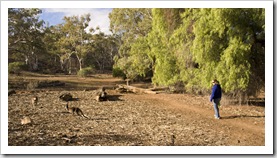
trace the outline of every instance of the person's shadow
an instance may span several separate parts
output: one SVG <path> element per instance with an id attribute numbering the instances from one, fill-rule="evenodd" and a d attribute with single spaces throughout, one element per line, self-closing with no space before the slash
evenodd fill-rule
<path id="1" fill-rule="evenodd" d="M 242 118 L 262 118 L 266 117 L 264 115 L 262 116 L 257 116 L 243 115 L 237 115 L 233 116 L 225 116 L 220 118 L 223 119 L 229 119 Z"/>

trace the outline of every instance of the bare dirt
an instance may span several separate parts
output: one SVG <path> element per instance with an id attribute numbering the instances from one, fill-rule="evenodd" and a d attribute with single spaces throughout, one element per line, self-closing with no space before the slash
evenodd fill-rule
<path id="1" fill-rule="evenodd" d="M 16 90 L 16 94 L 8 96 L 8 145 L 11 146 L 169 146 L 265 146 L 265 107 L 252 105 L 239 105 L 231 104 L 223 97 L 220 108 L 221 118 L 220 120 L 215 119 L 212 105 L 209 101 L 209 96 L 184 94 L 175 94 L 163 92 L 158 94 L 148 94 L 120 93 L 115 90 L 116 84 L 124 84 L 125 82 L 118 78 L 114 78 L 109 75 L 95 75 L 85 78 L 79 78 L 75 76 L 68 76 L 62 75 L 58 76 L 35 74 L 19 76 L 9 76 L 9 85 Z M 59 96 L 66 92 L 70 92 L 77 101 L 70 101 L 68 105 L 78 107 L 90 118 L 88 119 L 67 113 L 64 107 L 66 103 L 60 100 Z M 65 82 L 65 86 L 61 87 L 38 88 L 31 90 L 26 90 L 26 85 L 32 81 L 38 80 L 58 81 Z M 98 102 L 94 100 L 94 96 L 97 90 L 103 86 L 107 88 L 108 97 L 109 101 Z M 32 123 L 30 124 L 22 125 L 20 120 L 25 116 L 31 117 Z M 38 104 L 34 108 L 31 104 L 31 99 L 34 95 L 39 97 Z M 150 88 L 152 84 L 140 84 L 130 83 L 134 86 L 146 88 Z"/>

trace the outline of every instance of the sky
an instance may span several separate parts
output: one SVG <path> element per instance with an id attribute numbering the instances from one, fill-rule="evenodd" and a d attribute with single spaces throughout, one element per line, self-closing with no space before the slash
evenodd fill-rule
<path id="1" fill-rule="evenodd" d="M 39 8 L 42 9 L 42 14 L 40 15 L 40 19 L 46 21 L 44 22 L 48 22 L 50 26 L 60 24 L 64 22 L 63 19 L 64 16 L 71 16 L 75 15 L 76 16 L 80 16 L 89 13 L 91 14 L 91 20 L 89 26 L 89 27 L 93 27 L 94 29 L 98 26 L 100 27 L 101 31 L 105 33 L 106 34 L 111 34 L 110 30 L 109 32 L 109 27 L 110 21 L 108 16 L 112 9 L 108 8 L 75 8 L 77 9 L 69 8 Z"/>

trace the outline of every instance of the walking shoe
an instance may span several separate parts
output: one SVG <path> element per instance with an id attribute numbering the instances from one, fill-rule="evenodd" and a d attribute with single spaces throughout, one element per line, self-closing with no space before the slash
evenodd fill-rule
<path id="1" fill-rule="evenodd" d="M 218 117 L 215 115 L 214 114 L 215 119 L 220 119 L 220 117 Z"/>

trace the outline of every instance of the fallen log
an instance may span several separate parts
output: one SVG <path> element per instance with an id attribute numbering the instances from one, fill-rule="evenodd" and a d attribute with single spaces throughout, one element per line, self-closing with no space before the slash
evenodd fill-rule
<path id="1" fill-rule="evenodd" d="M 169 87 L 153 87 L 155 88 L 151 88 L 148 90 L 155 91 L 169 91 Z"/>
<path id="2" fill-rule="evenodd" d="M 145 89 L 132 86 L 124 85 L 118 85 L 118 88 L 125 89 L 134 93 L 140 93 L 153 94 L 157 94 L 157 92 L 155 92 L 149 89 Z"/>

